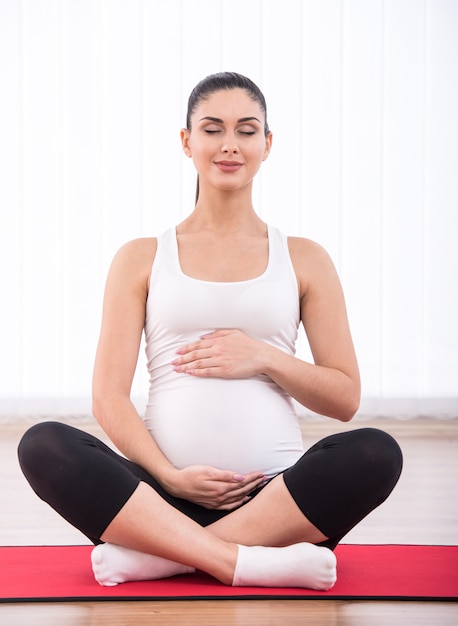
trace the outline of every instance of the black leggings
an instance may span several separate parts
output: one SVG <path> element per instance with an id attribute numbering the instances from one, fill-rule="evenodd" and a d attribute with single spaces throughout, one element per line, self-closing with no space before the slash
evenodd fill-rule
<path id="1" fill-rule="evenodd" d="M 153 487 L 166 501 L 202 526 L 207 526 L 231 512 L 212 510 L 168 494 L 151 475 L 138 465 L 120 456 L 94 436 L 64 424 L 55 422 L 45 422 L 34 426 L 25 433 L 19 445 L 19 461 L 23 472 L 36 494 L 95 543 L 99 543 L 102 534 L 142 481 Z M 385 432 L 370 427 L 328 436 L 313 446 L 290 468 L 283 473 L 285 483 L 291 495 L 304 515 L 329 539 L 322 544 L 333 549 L 344 535 L 388 497 L 398 480 L 402 467 L 402 453 L 396 441 Z M 256 496 L 262 489 L 251 495 Z"/>

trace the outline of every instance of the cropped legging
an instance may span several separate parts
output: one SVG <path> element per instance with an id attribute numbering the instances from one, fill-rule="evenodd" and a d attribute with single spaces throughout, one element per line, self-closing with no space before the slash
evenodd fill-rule
<path id="1" fill-rule="evenodd" d="M 101 542 L 100 537 L 142 481 L 150 485 L 171 505 L 205 527 L 231 512 L 208 509 L 167 493 L 156 480 L 141 467 L 119 455 L 94 436 L 65 424 L 54 422 L 45 422 L 34 426 L 25 433 L 19 445 L 18 454 L 22 470 L 34 491 L 64 518 L 96 544 Z M 306 518 L 329 539 L 321 544 L 333 549 L 345 534 L 388 497 L 398 480 L 402 467 L 402 453 L 396 441 L 384 431 L 371 428 L 362 428 L 328 436 L 314 445 L 291 467 L 283 473 L 284 482 L 292 497 Z M 255 498 L 262 488 L 251 495 Z"/>

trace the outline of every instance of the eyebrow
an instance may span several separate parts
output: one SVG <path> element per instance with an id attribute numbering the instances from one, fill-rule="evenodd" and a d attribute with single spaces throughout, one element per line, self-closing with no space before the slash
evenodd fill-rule
<path id="1" fill-rule="evenodd" d="M 200 119 L 200 121 L 206 120 L 213 121 L 213 122 L 222 124 L 225 122 L 222 119 L 210 116 L 206 116 Z M 240 118 L 237 122 L 238 123 L 243 123 L 255 120 L 256 121 L 260 123 L 261 123 L 259 119 L 253 116 L 249 117 Z"/>

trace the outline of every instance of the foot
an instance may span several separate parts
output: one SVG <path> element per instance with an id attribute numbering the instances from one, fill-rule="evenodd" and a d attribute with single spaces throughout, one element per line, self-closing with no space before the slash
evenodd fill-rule
<path id="1" fill-rule="evenodd" d="M 114 586 L 120 583 L 134 581 L 151 580 L 170 577 L 178 574 L 193 573 L 196 569 L 163 558 L 133 550 L 109 543 L 105 543 L 95 547 L 91 554 L 92 567 L 95 578 L 101 586 Z"/>
<path id="2" fill-rule="evenodd" d="M 308 543 L 301 543 L 279 548 L 239 546 L 239 551 L 233 581 L 233 586 L 295 587 L 300 587 L 318 590 L 328 590 L 333 586 L 336 580 L 336 557 L 331 550 Z"/>

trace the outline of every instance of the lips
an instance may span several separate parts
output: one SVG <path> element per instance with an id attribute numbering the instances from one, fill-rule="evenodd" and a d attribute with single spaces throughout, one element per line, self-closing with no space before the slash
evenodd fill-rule
<path id="1" fill-rule="evenodd" d="M 219 162 L 215 162 L 215 164 L 221 171 L 228 172 L 234 172 L 239 170 L 243 165 L 243 163 L 234 161 L 217 161 Z"/>

